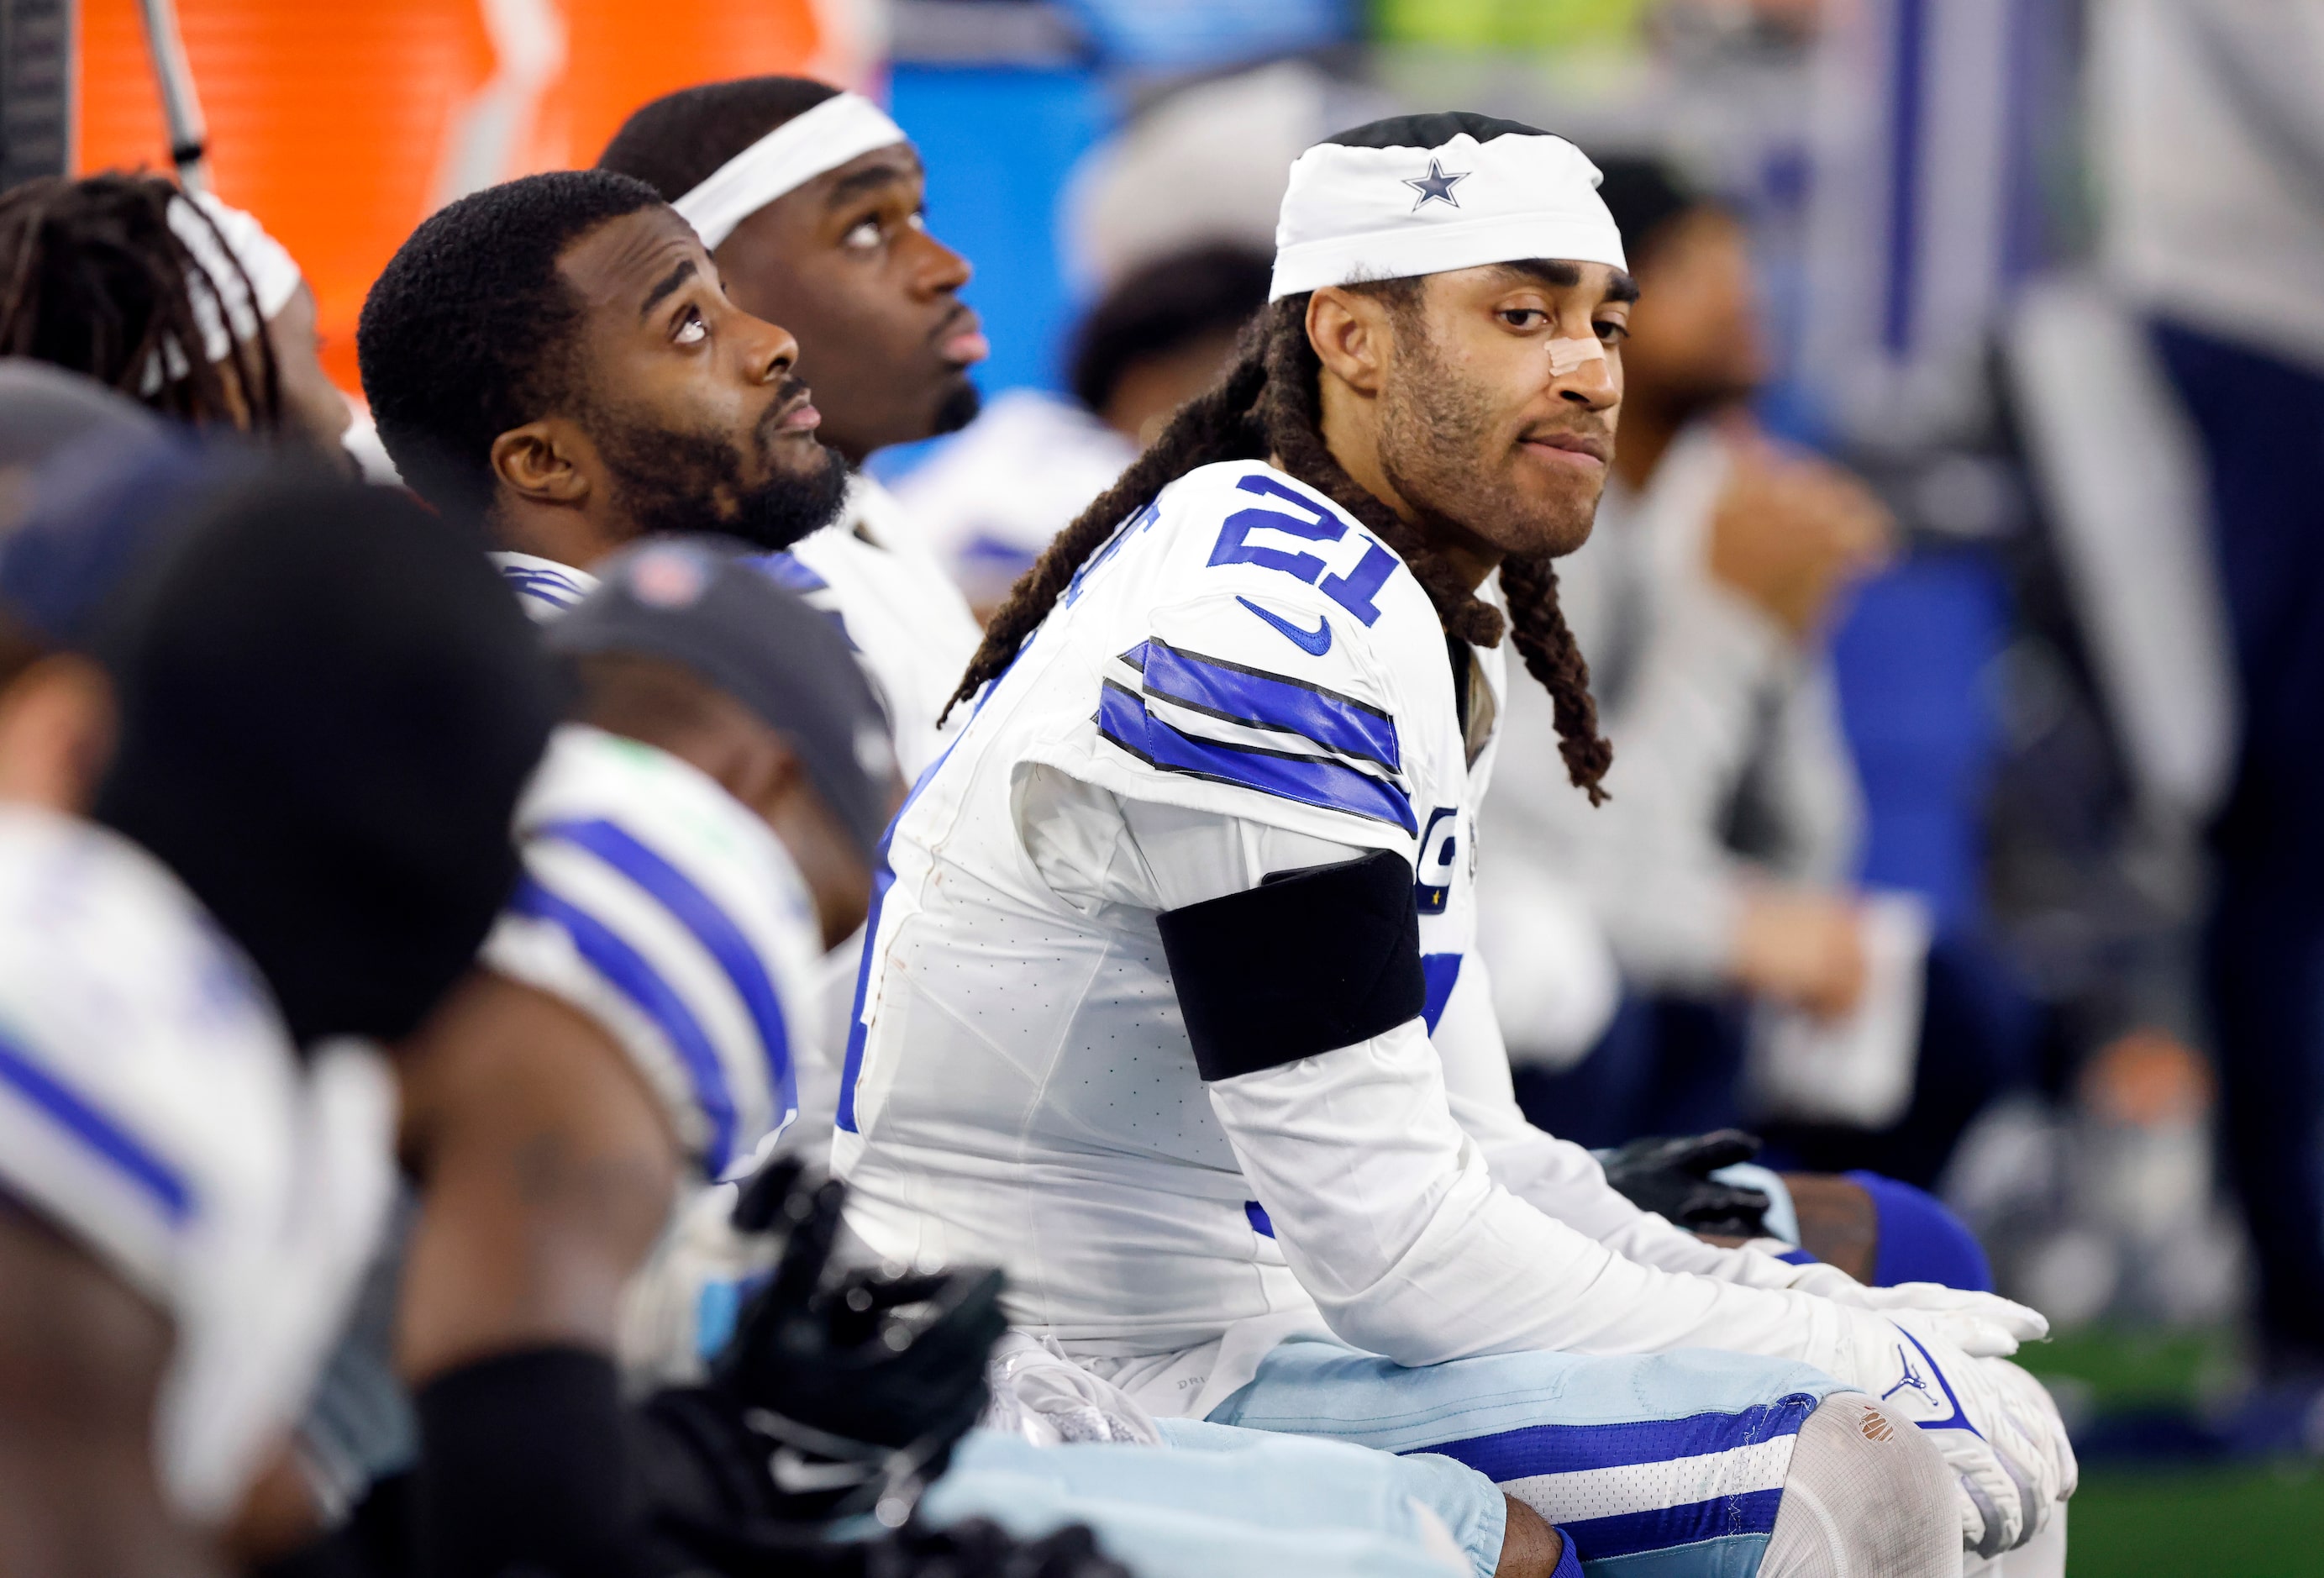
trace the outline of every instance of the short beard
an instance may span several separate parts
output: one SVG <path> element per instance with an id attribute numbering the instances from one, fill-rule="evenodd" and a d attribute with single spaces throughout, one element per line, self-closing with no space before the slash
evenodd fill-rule
<path id="1" fill-rule="evenodd" d="M 743 449 L 731 436 L 721 433 L 658 429 L 634 420 L 625 411 L 601 409 L 590 414 L 589 432 L 612 475 L 614 500 L 637 536 L 713 532 L 732 536 L 770 552 L 786 549 L 835 519 L 844 500 L 850 474 L 840 454 L 820 448 L 821 465 L 805 475 L 787 471 L 771 462 L 771 422 L 783 406 L 779 401 L 754 437 L 769 457 L 771 475 L 753 486 L 743 480 Z"/>
<path id="2" fill-rule="evenodd" d="M 1483 468 L 1494 439 L 1495 421 L 1484 393 L 1441 358 L 1416 312 L 1397 326 L 1397 354 L 1404 364 L 1387 383 L 1379 420 L 1379 458 L 1382 473 L 1405 500 L 1425 515 L 1443 520 L 1496 546 L 1531 541 L 1575 545 L 1588 536 L 1599 495 L 1576 489 L 1554 500 L 1538 501 L 1516 494 Z"/>
<path id="3" fill-rule="evenodd" d="M 981 391 L 964 373 L 949 385 L 940 401 L 932 420 L 930 437 L 940 436 L 955 432 L 966 427 L 979 414 L 982 405 Z"/>

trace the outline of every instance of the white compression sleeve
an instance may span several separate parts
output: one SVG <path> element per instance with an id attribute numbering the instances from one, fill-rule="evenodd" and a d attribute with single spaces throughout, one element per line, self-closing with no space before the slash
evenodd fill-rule
<path id="1" fill-rule="evenodd" d="M 1335 1331 L 1358 1345 L 1416 1365 L 1474 1353 L 1545 1348 L 1624 1353 L 1698 1344 L 1790 1358 L 1834 1352 L 1843 1315 L 1823 1300 L 1651 1268 L 1598 1241 L 1601 1233 L 1654 1236 L 1651 1219 L 1607 1187 L 1593 1158 L 1522 1124 L 1500 1073 L 1499 1126 L 1489 1123 L 1492 1103 L 1463 1100 L 1534 1189 L 1570 1181 L 1579 1224 L 1554 1219 L 1496 1180 L 1483 1145 L 1453 1119 L 1444 1067 L 1418 1020 L 1351 1047 L 1210 1084 L 1211 1102 L 1293 1268 Z M 1050 886 L 1071 902 L 1174 909 L 1256 886 L 1268 873 L 1346 859 L 1365 852 L 1239 819 L 1130 801 L 1038 770 L 1019 796 L 1019 818 L 1028 853 Z"/>
<path id="2" fill-rule="evenodd" d="M 1578 1145 L 1556 1138 L 1530 1123 L 1517 1106 L 1483 959 L 1469 955 L 1434 1035 L 1453 1117 L 1482 1149 L 1495 1178 L 1527 1203 L 1641 1264 L 1762 1287 L 1788 1287 L 1798 1269 L 1754 1250 L 1720 1248 L 1636 1205 L 1609 1184 L 1596 1158 Z"/>

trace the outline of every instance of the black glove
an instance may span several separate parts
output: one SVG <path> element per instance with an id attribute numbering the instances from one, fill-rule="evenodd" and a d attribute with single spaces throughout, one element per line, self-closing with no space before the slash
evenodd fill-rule
<path id="1" fill-rule="evenodd" d="M 1692 1232 L 1742 1238 L 1763 1236 L 1769 1197 L 1763 1190 L 1732 1186 L 1710 1179 L 1709 1173 L 1755 1158 L 1761 1146 L 1757 1138 L 1732 1128 L 1696 1137 L 1640 1139 L 1600 1156 L 1608 1181 L 1633 1203 Z"/>
<path id="2" fill-rule="evenodd" d="M 902 1276 L 830 1268 L 846 1188 L 837 1181 L 806 1178 L 795 1161 L 774 1162 L 742 1186 L 733 1218 L 741 1232 L 782 1235 L 783 1250 L 770 1279 L 746 1301 L 731 1341 L 712 1361 L 706 1386 L 659 1394 L 645 1408 L 657 1429 L 686 1438 L 689 1460 L 655 1498 L 659 1504 L 689 1508 L 701 1518 L 809 1526 L 868 1512 L 890 1527 L 901 1527 L 927 1484 L 944 1471 L 953 1445 L 974 1423 L 987 1404 L 986 1364 L 1007 1324 L 1000 1306 L 1002 1275 L 986 1267 Z"/>

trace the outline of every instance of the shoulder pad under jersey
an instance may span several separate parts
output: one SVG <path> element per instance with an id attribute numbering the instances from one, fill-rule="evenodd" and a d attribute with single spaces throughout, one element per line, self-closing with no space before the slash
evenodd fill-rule
<path id="1" fill-rule="evenodd" d="M 1415 805 L 1431 795 L 1451 692 L 1441 627 L 1426 597 L 1397 555 L 1321 494 L 1261 463 L 1204 466 L 1172 484 L 1103 551 L 1150 530 L 1157 562 L 1089 595 L 1090 614 L 1108 620 L 1108 647 L 1095 717 L 1100 757 L 1134 762 L 1167 798 L 1407 853 L 1420 828 Z"/>

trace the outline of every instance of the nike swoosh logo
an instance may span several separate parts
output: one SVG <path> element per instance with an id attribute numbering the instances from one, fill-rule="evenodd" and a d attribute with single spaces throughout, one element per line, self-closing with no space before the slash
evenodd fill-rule
<path id="1" fill-rule="evenodd" d="M 1331 649 L 1333 635 L 1327 616 L 1319 616 L 1319 626 L 1314 631 L 1305 631 L 1244 597 L 1238 596 L 1238 602 L 1309 654 L 1321 657 Z"/>

